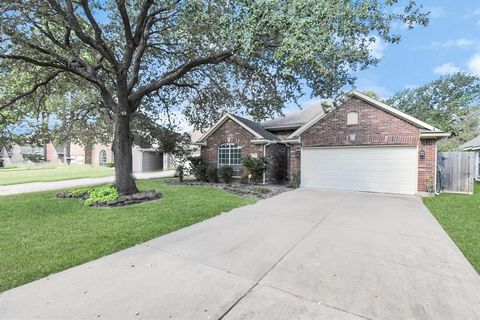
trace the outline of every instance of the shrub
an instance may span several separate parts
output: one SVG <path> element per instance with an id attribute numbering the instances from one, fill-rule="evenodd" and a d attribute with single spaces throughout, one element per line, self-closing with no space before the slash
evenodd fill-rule
<path id="1" fill-rule="evenodd" d="M 231 166 L 225 165 L 227 166 L 221 166 L 218 170 L 219 175 L 225 183 L 231 183 L 233 179 L 233 169 Z"/>
<path id="2" fill-rule="evenodd" d="M 113 162 L 107 162 L 105 165 L 105 167 L 112 168 L 115 166 Z"/>
<path id="3" fill-rule="evenodd" d="M 219 181 L 218 176 L 218 170 L 216 165 L 212 164 L 207 167 L 207 174 L 206 172 L 208 182 L 212 182 L 216 183 Z"/>
<path id="4" fill-rule="evenodd" d="M 198 165 L 195 170 L 194 173 L 195 178 L 200 181 L 207 181 L 207 170 L 208 166 L 207 165 L 202 163 L 203 164 Z"/>
<path id="5" fill-rule="evenodd" d="M 105 202 L 112 201 L 118 199 L 119 194 L 114 184 L 108 185 L 89 187 L 76 189 L 68 192 L 73 195 L 80 196 L 86 194 L 88 195 L 88 198 L 83 201 L 87 205 L 91 205 L 96 202 Z"/>
<path id="6" fill-rule="evenodd" d="M 245 166 L 249 171 L 252 175 L 252 179 L 257 182 L 261 180 L 268 167 L 268 160 L 264 157 L 260 157 L 256 158 L 249 156 L 242 158 L 241 162 L 243 166 Z"/>
<path id="7" fill-rule="evenodd" d="M 189 172 L 189 174 L 195 174 L 196 171 L 199 166 L 203 164 L 203 160 L 201 156 L 191 156 L 187 157 L 187 159 L 190 163 Z"/>

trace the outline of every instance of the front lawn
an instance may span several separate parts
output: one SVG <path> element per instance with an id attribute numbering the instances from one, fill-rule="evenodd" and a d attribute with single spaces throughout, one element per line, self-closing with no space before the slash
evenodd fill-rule
<path id="1" fill-rule="evenodd" d="M 6 169 L 0 170 L 0 185 L 8 185 L 32 182 L 39 182 L 56 181 L 83 178 L 90 178 L 111 176 L 114 175 L 114 169 L 112 168 L 101 167 L 89 165 L 72 165 L 68 166 L 63 166 L 31 167 L 27 167 L 20 169 Z"/>
<path id="2" fill-rule="evenodd" d="M 424 198 L 424 203 L 447 232 L 476 270 L 480 273 L 480 183 L 475 183 L 474 191 L 474 195 L 442 194 L 434 198 Z"/>
<path id="3" fill-rule="evenodd" d="M 76 199 L 57 199 L 54 192 L 47 192 L 0 197 L 0 292 L 51 274 L 86 262 L 190 225 L 240 206 L 255 202 L 253 198 L 240 197 L 215 188 L 192 186 L 165 186 L 163 180 L 138 181 L 139 188 L 143 190 L 156 189 L 164 194 L 164 199 L 136 205 L 117 208 L 94 208 L 85 206 Z"/>

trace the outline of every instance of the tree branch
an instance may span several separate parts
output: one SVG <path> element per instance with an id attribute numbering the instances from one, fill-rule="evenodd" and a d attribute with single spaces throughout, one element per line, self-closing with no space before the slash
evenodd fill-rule
<path id="1" fill-rule="evenodd" d="M 57 71 L 55 72 L 49 76 L 43 81 L 34 85 L 31 89 L 18 95 L 11 99 L 5 104 L 0 106 L 0 110 L 2 110 L 9 107 L 18 101 L 34 93 L 41 87 L 45 86 L 57 77 L 63 71 Z"/>
<path id="2" fill-rule="evenodd" d="M 163 86 L 171 84 L 182 77 L 189 72 L 199 66 L 210 64 L 216 64 L 220 63 L 224 61 L 233 55 L 233 51 L 225 51 L 203 58 L 194 59 L 163 75 L 160 79 L 149 84 L 141 87 L 129 96 L 129 101 L 137 101 L 141 100 L 144 96 L 163 87 Z"/>

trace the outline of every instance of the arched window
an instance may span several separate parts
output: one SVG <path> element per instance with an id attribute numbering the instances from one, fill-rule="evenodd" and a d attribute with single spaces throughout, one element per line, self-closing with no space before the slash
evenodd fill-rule
<path id="1" fill-rule="evenodd" d="M 101 166 L 105 166 L 107 162 L 107 154 L 105 150 L 101 150 L 99 154 L 99 165 Z"/>
<path id="2" fill-rule="evenodd" d="M 226 165 L 233 167 L 234 176 L 240 176 L 241 170 L 241 148 L 238 144 L 232 143 L 226 143 L 218 146 L 218 167 Z"/>

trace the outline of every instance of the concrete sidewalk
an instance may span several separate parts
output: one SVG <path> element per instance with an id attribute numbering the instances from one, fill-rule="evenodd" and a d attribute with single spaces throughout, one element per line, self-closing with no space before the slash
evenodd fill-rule
<path id="1" fill-rule="evenodd" d="M 114 176 L 109 177 L 93 178 L 87 178 L 67 180 L 60 181 L 44 182 L 23 183 L 23 184 L 10 185 L 0 186 L 0 196 L 46 191 L 72 188 L 91 185 L 96 185 L 114 182 Z M 150 179 L 159 178 L 172 177 L 176 171 L 172 170 L 165 171 L 142 173 L 135 173 L 134 175 L 136 179 Z"/>
<path id="2" fill-rule="evenodd" d="M 304 189 L 298 189 L 224 214 L 136 246 L 3 293 L 0 297 L 0 319 L 259 319 L 316 319 L 430 319 L 441 320 L 480 319 L 480 277 L 417 197 Z"/>

